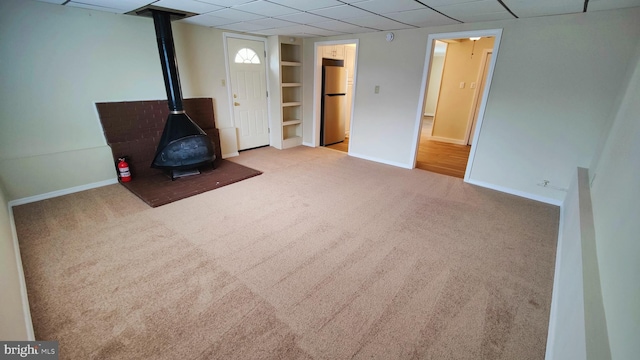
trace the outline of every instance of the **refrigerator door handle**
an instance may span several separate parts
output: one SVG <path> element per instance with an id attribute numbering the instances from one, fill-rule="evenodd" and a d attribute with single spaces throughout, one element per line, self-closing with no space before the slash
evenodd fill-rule
<path id="1" fill-rule="evenodd" d="M 344 96 L 347 94 L 343 93 L 340 93 L 336 94 L 327 94 L 325 95 L 331 97 L 336 96 Z"/>

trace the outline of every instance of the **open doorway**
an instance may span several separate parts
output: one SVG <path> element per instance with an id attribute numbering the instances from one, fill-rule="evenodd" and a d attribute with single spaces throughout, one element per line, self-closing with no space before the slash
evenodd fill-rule
<path id="1" fill-rule="evenodd" d="M 501 29 L 443 34 L 433 34 L 429 36 L 423 86 L 419 116 L 417 120 L 415 164 L 416 168 L 467 179 L 470 169 L 481 124 L 494 66 L 495 54 L 498 49 Z"/>
<path id="2" fill-rule="evenodd" d="M 347 153 L 353 131 L 352 120 L 353 104 L 356 82 L 357 50 L 357 40 L 345 40 L 332 42 L 316 42 L 316 65 L 314 103 L 314 146 L 322 146 Z"/>

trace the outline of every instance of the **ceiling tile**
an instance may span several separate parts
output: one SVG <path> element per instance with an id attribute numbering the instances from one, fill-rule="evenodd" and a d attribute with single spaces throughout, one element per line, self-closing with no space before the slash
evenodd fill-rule
<path id="1" fill-rule="evenodd" d="M 191 0 L 160 0 L 153 3 L 153 5 L 165 8 L 179 10 L 192 13 L 201 14 L 213 11 L 222 9 L 223 7 L 216 5 L 205 3 L 199 1 Z"/>
<path id="2" fill-rule="evenodd" d="M 76 7 L 93 8 L 97 10 L 110 11 L 106 9 L 111 9 L 116 10 L 120 13 L 128 12 L 142 7 L 147 5 L 151 1 L 145 0 L 83 0 L 79 1 L 70 1 L 67 5 Z"/>
<path id="3" fill-rule="evenodd" d="M 281 16 L 277 16 L 276 18 L 301 24 L 311 24 L 315 23 L 330 20 L 320 16 L 305 12 L 300 12 Z"/>
<path id="4" fill-rule="evenodd" d="M 369 0 L 356 3 L 353 6 L 366 10 L 379 14 L 383 14 L 393 12 L 405 11 L 412 10 L 423 9 L 426 7 L 419 2 L 412 0 L 396 0 L 392 1 L 386 0 Z"/>
<path id="5" fill-rule="evenodd" d="M 437 10 L 449 15 L 449 13 L 462 14 L 487 13 L 492 13 L 506 11 L 504 7 L 496 0 L 481 0 L 475 1 L 455 4 L 451 4 L 439 6 L 432 6 Z"/>
<path id="6" fill-rule="evenodd" d="M 340 20 L 345 19 L 370 15 L 371 13 L 357 8 L 350 5 L 342 5 L 338 6 L 309 11 L 317 15 Z"/>
<path id="7" fill-rule="evenodd" d="M 589 0 L 587 11 L 607 10 L 632 7 L 640 6 L 640 0 Z"/>
<path id="8" fill-rule="evenodd" d="M 266 27 L 255 24 L 248 22 L 239 22 L 235 23 L 219 26 L 219 28 L 228 30 L 244 32 L 249 32 L 253 31 L 266 29 Z"/>
<path id="9" fill-rule="evenodd" d="M 179 20 L 177 21 L 182 22 L 189 23 L 203 26 L 212 27 L 230 24 L 239 21 L 208 15 L 210 14 L 205 14 L 201 15 L 198 15 Z"/>
<path id="10" fill-rule="evenodd" d="M 262 19 L 250 21 L 250 23 L 255 24 L 262 26 L 266 29 L 271 29 L 273 28 L 295 26 L 300 24 L 298 24 L 287 21 L 282 20 L 273 18 L 264 18 Z"/>
<path id="11" fill-rule="evenodd" d="M 496 20 L 511 19 L 515 18 L 497 1 L 493 0 L 481 0 L 475 1 L 444 6 L 435 6 L 434 8 L 442 13 L 461 21 L 466 22 L 475 22 Z"/>
<path id="12" fill-rule="evenodd" d="M 457 24 L 458 22 L 447 17 L 435 11 L 428 9 L 421 9 L 419 10 L 415 10 L 391 13 L 384 14 L 385 16 L 400 22 L 420 27 L 427 27 Z"/>
<path id="13" fill-rule="evenodd" d="M 507 20 L 514 19 L 513 15 L 506 11 L 502 12 L 492 13 L 466 15 L 457 17 L 462 21 L 467 23 L 480 22 L 490 21 Z"/>
<path id="14" fill-rule="evenodd" d="M 281 28 L 279 29 L 271 29 L 259 30 L 251 33 L 255 34 L 268 36 L 273 35 L 279 35 L 288 36 L 296 38 L 309 37 L 317 37 L 321 35 L 314 34 L 304 33 L 292 31 L 287 30 L 286 33 L 281 29 L 290 29 L 288 28 Z"/>
<path id="15" fill-rule="evenodd" d="M 276 16 L 289 14 L 297 12 L 297 10 L 280 5 L 261 0 L 248 3 L 242 5 L 234 6 L 233 9 L 249 12 L 256 14 L 262 15 L 268 17 L 272 17 Z"/>
<path id="16" fill-rule="evenodd" d="M 236 21 L 247 21 L 256 20 L 265 17 L 251 13 L 245 12 L 229 8 L 225 9 L 219 10 L 212 12 L 208 13 L 209 15 Z"/>
<path id="17" fill-rule="evenodd" d="M 370 15 L 368 16 L 355 18 L 351 18 L 347 20 L 349 23 L 378 30 L 398 30 L 402 29 L 415 28 L 410 25 L 406 25 L 393 20 L 388 19 L 381 16 L 375 15 Z"/>
<path id="18" fill-rule="evenodd" d="M 356 33 L 371 32 L 378 31 L 375 29 L 365 28 L 355 25 L 335 20 L 318 23 L 313 24 L 314 27 L 322 28 L 323 29 L 342 32 L 347 33 Z"/>
<path id="19" fill-rule="evenodd" d="M 39 1 L 48 3 L 57 4 L 61 5 L 62 4 L 68 0 L 37 0 Z"/>
<path id="20" fill-rule="evenodd" d="M 281 28 L 282 32 L 282 34 L 287 35 L 305 34 L 317 36 L 322 36 L 318 33 L 322 31 L 322 30 L 317 28 L 305 25 L 297 25 L 295 26 Z"/>
<path id="21" fill-rule="evenodd" d="M 314 34 L 316 34 L 320 36 L 329 36 L 344 35 L 345 33 L 334 31 L 317 28 L 313 30 Z"/>
<path id="22" fill-rule="evenodd" d="M 584 0 L 539 0 L 535 2 L 524 0 L 503 0 L 506 6 L 519 17 L 530 17 L 552 15 L 571 13 L 583 12 Z"/>
<path id="23" fill-rule="evenodd" d="M 342 5 L 343 3 L 337 0 L 267 0 L 270 2 L 289 7 L 302 11 L 306 11 L 318 9 L 335 6 Z"/>
<path id="24" fill-rule="evenodd" d="M 475 2 L 479 1 L 483 1 L 481 0 L 419 0 L 423 3 L 431 7 L 445 6 L 458 4 Z M 498 0 L 494 2 L 498 3 Z"/>
<path id="25" fill-rule="evenodd" d="M 230 7 L 239 5 L 254 1 L 256 0 L 198 0 L 198 1 L 211 4 L 218 5 L 224 7 Z"/>

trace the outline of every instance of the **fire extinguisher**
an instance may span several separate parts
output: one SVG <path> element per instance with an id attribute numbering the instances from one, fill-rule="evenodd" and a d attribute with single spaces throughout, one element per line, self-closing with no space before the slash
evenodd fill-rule
<path id="1" fill-rule="evenodd" d="M 119 162 L 117 165 L 119 172 L 120 180 L 123 182 L 127 182 L 131 181 L 131 176 L 128 163 L 125 160 L 125 158 L 119 158 Z"/>

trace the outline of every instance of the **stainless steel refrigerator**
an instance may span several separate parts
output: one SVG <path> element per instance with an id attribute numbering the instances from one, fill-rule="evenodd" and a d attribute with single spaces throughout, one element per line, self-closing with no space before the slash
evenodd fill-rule
<path id="1" fill-rule="evenodd" d="M 323 83 L 321 135 L 321 146 L 328 145 L 344 141 L 345 137 L 346 97 L 347 87 L 347 76 L 345 67 L 333 66 L 323 66 Z"/>

